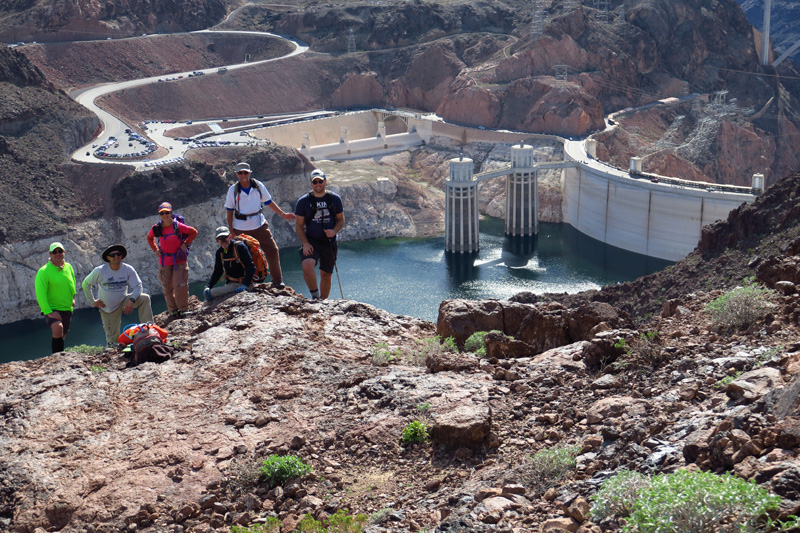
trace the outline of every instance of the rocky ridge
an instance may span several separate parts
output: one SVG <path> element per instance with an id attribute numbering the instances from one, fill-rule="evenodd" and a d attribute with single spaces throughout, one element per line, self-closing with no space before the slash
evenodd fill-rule
<path id="1" fill-rule="evenodd" d="M 653 474 L 684 468 L 731 472 L 760 484 L 782 498 L 779 517 L 800 511 L 797 423 L 800 315 L 798 223 L 790 205 L 766 196 L 724 222 L 747 232 L 774 217 L 784 222 L 764 237 L 777 249 L 757 270 L 757 278 L 776 291 L 768 313 L 745 332 L 713 328 L 705 305 L 725 291 L 700 288 L 710 277 L 689 278 L 652 318 L 580 296 L 567 306 L 550 298 L 534 304 L 517 301 L 446 301 L 441 306 L 437 324 L 395 316 L 352 301 L 310 302 L 290 291 L 260 287 L 210 306 L 194 302 L 190 317 L 171 321 L 160 317 L 178 351 L 172 361 L 129 368 L 114 350 L 91 356 L 67 353 L 28 362 L 0 365 L 0 446 L 6 459 L 0 466 L 0 519 L 8 531 L 33 532 L 38 528 L 78 531 L 224 531 L 274 515 L 289 532 L 306 512 L 322 519 L 340 509 L 376 515 L 368 531 L 578 531 L 582 533 L 620 530 L 620 522 L 591 523 L 586 514 L 599 483 L 622 468 Z M 254 481 L 253 469 L 271 453 L 295 453 L 314 468 L 315 473 L 273 490 Z M 533 453 L 568 445 L 578 446 L 577 467 L 561 480 L 542 480 L 529 461 Z M 436 331 L 461 343 L 471 332 L 498 329 L 486 337 L 487 357 L 447 352 L 426 340 Z M 400 447 L 400 431 L 409 421 L 421 418 L 431 423 L 431 443 Z M 730 246 L 705 241 L 709 270 L 719 265 Z M 651 349 L 626 352 L 618 341 L 633 343 L 646 331 L 656 332 Z M 778 182 L 785 192 L 800 187 L 799 175 Z M 728 232 L 729 244 L 747 246 L 747 235 Z M 648 280 L 658 289 L 670 274 Z"/>

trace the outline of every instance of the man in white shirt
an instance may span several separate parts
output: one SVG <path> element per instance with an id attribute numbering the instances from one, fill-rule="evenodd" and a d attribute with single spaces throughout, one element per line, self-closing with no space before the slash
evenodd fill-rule
<path id="1" fill-rule="evenodd" d="M 232 235 L 244 234 L 249 235 L 257 239 L 266 257 L 273 284 L 279 287 L 283 286 L 279 250 L 270 230 L 269 225 L 262 212 L 262 206 L 266 206 L 285 220 L 294 221 L 296 217 L 293 213 L 286 213 L 275 203 L 263 183 L 251 178 L 250 164 L 241 161 L 236 167 L 237 183 L 231 186 L 227 192 L 225 204 L 228 227 Z"/>
<path id="2" fill-rule="evenodd" d="M 82 287 L 87 300 L 99 309 L 107 341 L 108 346 L 116 346 L 120 335 L 121 315 L 132 313 L 134 309 L 138 309 L 139 323 L 153 322 L 153 316 L 150 297 L 143 292 L 142 282 L 134 268 L 128 264 L 122 262 L 127 255 L 127 249 L 122 244 L 114 244 L 102 252 L 102 259 L 106 264 L 97 267 L 82 281 Z M 97 287 L 97 299 L 93 293 L 93 289 Z"/>

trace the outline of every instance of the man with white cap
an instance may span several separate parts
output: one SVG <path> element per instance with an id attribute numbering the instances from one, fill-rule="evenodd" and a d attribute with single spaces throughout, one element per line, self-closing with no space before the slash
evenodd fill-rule
<path id="1" fill-rule="evenodd" d="M 38 304 L 52 335 L 51 346 L 51 353 L 63 352 L 65 346 L 65 338 L 69 330 L 74 304 L 74 299 L 76 292 L 76 279 L 72 266 L 65 261 L 65 248 L 60 242 L 53 242 L 49 247 L 49 262 L 39 269 L 35 278 L 35 291 Z"/>
<path id="2" fill-rule="evenodd" d="M 343 202 L 338 194 L 326 190 L 326 175 L 321 169 L 315 169 L 311 174 L 312 191 L 298 199 L 295 209 L 296 219 L 296 233 L 301 242 L 300 256 L 303 275 L 313 299 L 327 299 L 330 293 L 332 276 L 336 263 L 338 250 L 337 235 L 344 225 Z M 318 262 L 320 267 L 320 277 L 318 285 L 315 270 Z"/>
<path id="3" fill-rule="evenodd" d="M 105 333 L 108 346 L 116 346 L 120 333 L 121 317 L 123 313 L 127 315 L 138 309 L 139 323 L 153 322 L 153 317 L 150 296 L 144 293 L 141 280 L 134 268 L 130 265 L 122 262 L 127 255 L 127 250 L 122 244 L 115 244 L 110 246 L 102 252 L 102 259 L 106 264 L 97 267 L 82 281 L 82 288 L 87 301 L 100 310 L 100 314 Z M 97 286 L 97 298 L 93 293 L 93 288 Z"/>
<path id="4" fill-rule="evenodd" d="M 263 206 L 267 206 L 279 216 L 286 220 L 294 221 L 296 216 L 292 213 L 286 213 L 275 203 L 263 183 L 251 178 L 252 172 L 249 163 L 241 162 L 236 165 L 236 174 L 239 181 L 230 187 L 227 193 L 225 203 L 228 227 L 232 235 L 245 234 L 256 238 L 265 254 L 273 283 L 277 286 L 282 286 L 282 272 L 280 264 L 279 250 L 270 230 L 269 225 L 262 212 Z"/>

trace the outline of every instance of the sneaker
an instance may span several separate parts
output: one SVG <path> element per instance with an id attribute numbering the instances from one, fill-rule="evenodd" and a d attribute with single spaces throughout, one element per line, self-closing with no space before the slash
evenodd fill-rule
<path id="1" fill-rule="evenodd" d="M 171 318 L 175 319 L 182 318 L 184 314 L 184 313 L 178 310 L 174 310 L 169 312 Z"/>
<path id="2" fill-rule="evenodd" d="M 212 300 L 211 291 L 209 287 L 205 288 L 203 293 L 204 297 L 204 299 L 206 302 L 210 302 Z"/>
<path id="3" fill-rule="evenodd" d="M 272 285 L 273 288 L 282 289 L 286 286 L 285 285 L 283 282 L 274 282 L 273 280 Z"/>

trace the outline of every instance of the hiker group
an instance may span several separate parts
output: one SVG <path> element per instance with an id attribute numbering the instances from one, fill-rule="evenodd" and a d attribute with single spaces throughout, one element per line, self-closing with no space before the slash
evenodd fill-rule
<path id="1" fill-rule="evenodd" d="M 237 182 L 228 189 L 225 200 L 227 225 L 218 227 L 213 234 L 217 244 L 214 267 L 203 294 L 206 301 L 247 290 L 270 275 L 274 287 L 284 287 L 278 247 L 262 211 L 265 205 L 283 219 L 295 222 L 295 231 L 301 243 L 299 252 L 304 279 L 313 299 L 329 297 L 338 250 L 337 235 L 344 225 L 343 204 L 340 195 L 326 190 L 326 174 L 318 168 L 311 173 L 311 191 L 298 199 L 294 213 L 285 213 L 274 201 L 263 183 L 253 178 L 250 164 L 242 162 L 236 165 Z M 142 282 L 134 267 L 124 261 L 128 253 L 125 245 L 113 244 L 101 253 L 103 264 L 94 268 L 81 284 L 86 300 L 99 310 L 108 346 L 137 343 L 138 338 L 148 338 L 155 345 L 159 336 L 162 342 L 167 333 L 153 325 L 153 316 L 149 294 L 144 293 Z M 175 214 L 169 201 L 158 205 L 159 221 L 151 227 L 146 238 L 158 261 L 158 276 L 170 316 L 179 318 L 189 311 L 189 250 L 199 231 L 188 225 L 182 216 Z M 66 261 L 64 245 L 54 241 L 49 247 L 49 261 L 38 270 L 35 279 L 35 291 L 38 304 L 52 335 L 51 345 L 52 353 L 63 351 L 74 308 L 77 284 L 73 267 Z M 128 326 L 120 333 L 122 315 L 130 314 L 137 310 L 139 323 Z M 317 264 L 321 273 L 318 281 L 315 270 Z M 216 287 L 221 278 L 225 283 Z"/>

